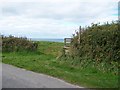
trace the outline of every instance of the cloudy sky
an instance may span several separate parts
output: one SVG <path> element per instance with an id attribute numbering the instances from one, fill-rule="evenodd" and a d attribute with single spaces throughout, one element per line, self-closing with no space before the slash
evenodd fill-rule
<path id="1" fill-rule="evenodd" d="M 10 0 L 0 0 L 0 33 L 6 35 L 24 36 L 25 36 L 29 38 L 60 38 L 71 37 L 74 32 L 74 31 L 78 29 L 80 25 L 83 27 L 87 26 L 85 25 L 89 25 L 92 23 L 102 22 L 101 23 L 108 21 L 110 22 L 113 20 L 117 20 L 118 18 L 118 0 L 73 0 Z"/>

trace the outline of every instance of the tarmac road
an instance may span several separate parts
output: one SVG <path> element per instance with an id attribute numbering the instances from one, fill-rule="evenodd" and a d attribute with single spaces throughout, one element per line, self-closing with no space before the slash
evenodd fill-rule
<path id="1" fill-rule="evenodd" d="M 37 73 L 23 69 L 12 66 L 13 65 L 2 64 L 2 88 L 83 88 L 75 85 L 73 85 L 68 83 L 62 80 L 46 75 Z"/>

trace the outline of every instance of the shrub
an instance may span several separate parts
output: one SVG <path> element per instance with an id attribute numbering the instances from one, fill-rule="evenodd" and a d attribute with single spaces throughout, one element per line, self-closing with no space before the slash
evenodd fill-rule
<path id="1" fill-rule="evenodd" d="M 114 71 L 118 69 L 118 64 L 116 64 L 120 59 L 120 30 L 118 30 L 118 22 L 113 22 L 109 24 L 108 23 L 106 24 L 101 25 L 97 24 L 92 24 L 91 27 L 89 26 L 83 29 L 85 30 L 81 33 L 81 35 L 80 43 L 79 44 L 78 40 L 79 35 L 77 31 L 76 35 L 74 35 L 71 44 L 72 42 L 70 49 L 71 47 L 71 56 L 69 57 L 72 57 L 74 62 L 76 62 L 76 58 L 78 61 L 79 59 L 81 64 L 78 65 L 82 65 L 84 67 L 88 61 L 89 60 L 85 58 L 87 57 L 90 61 L 91 60 L 92 65 L 100 69 L 104 68 L 104 70 L 109 71 Z M 82 64 L 82 62 L 85 62 L 84 65 Z"/>
<path id="2" fill-rule="evenodd" d="M 26 37 L 18 37 L 20 38 L 12 36 L 11 35 L 8 37 L 2 35 L 2 51 L 5 52 L 14 52 L 27 51 L 36 51 L 37 50 L 38 44 L 28 40 Z"/>

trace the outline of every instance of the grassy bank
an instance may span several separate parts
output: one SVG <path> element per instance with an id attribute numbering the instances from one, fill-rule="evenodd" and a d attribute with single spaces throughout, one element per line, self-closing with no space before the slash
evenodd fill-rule
<path id="1" fill-rule="evenodd" d="M 3 59 L 3 63 L 11 64 L 12 65 L 29 70 L 40 73 L 42 73 L 57 77 L 61 79 L 63 79 L 69 82 L 82 86 L 86 87 L 107 88 L 113 88 L 118 87 L 118 76 L 110 73 L 104 73 L 100 72 L 93 68 L 87 68 L 82 70 L 78 67 L 73 66 L 67 61 L 60 60 L 62 61 L 60 61 L 56 60 L 56 58 L 59 54 L 60 56 L 60 52 L 63 46 L 63 43 L 47 42 L 38 42 L 38 50 L 35 54 L 35 52 L 28 52 L 30 53 L 24 52 L 19 52 L 3 53 L 2 57 Z"/>

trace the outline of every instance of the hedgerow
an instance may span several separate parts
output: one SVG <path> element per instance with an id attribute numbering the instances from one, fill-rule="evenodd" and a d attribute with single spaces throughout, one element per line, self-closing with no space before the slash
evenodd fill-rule
<path id="1" fill-rule="evenodd" d="M 85 28 L 84 29 L 81 34 L 80 43 L 78 42 L 79 36 L 79 32 L 76 32 L 76 33 L 73 37 L 70 48 L 70 52 L 69 55 L 62 55 L 61 59 L 71 60 L 72 64 L 78 65 L 83 68 L 83 67 L 94 66 L 96 68 L 97 68 L 102 71 L 107 72 L 105 71 L 111 72 L 118 73 L 118 63 L 120 59 L 120 30 L 118 30 L 118 22 L 113 22 L 111 23 L 106 23 L 101 25 L 99 24 L 92 24 L 92 25 Z"/>
<path id="2" fill-rule="evenodd" d="M 28 51 L 32 52 L 37 51 L 38 44 L 28 40 L 26 37 L 17 37 L 11 36 L 11 35 L 7 37 L 8 36 L 3 36 L 2 34 L 1 38 L 2 36 L 2 51 L 5 52 L 15 52 Z"/>

